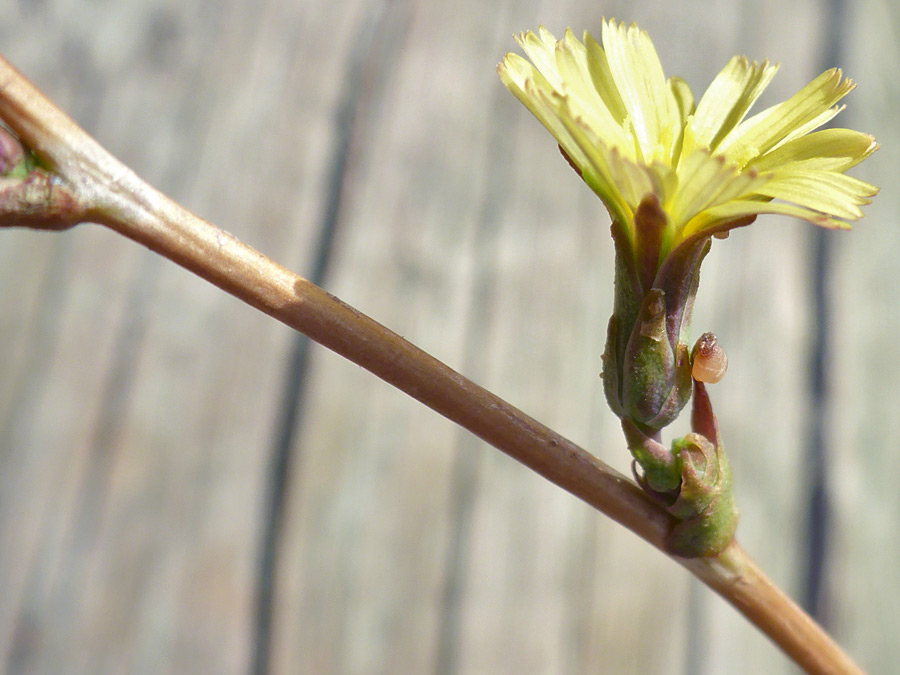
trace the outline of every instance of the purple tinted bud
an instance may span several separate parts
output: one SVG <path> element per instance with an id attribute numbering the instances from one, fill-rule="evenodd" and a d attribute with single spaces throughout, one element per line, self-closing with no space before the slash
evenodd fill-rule
<path id="1" fill-rule="evenodd" d="M 12 173 L 26 161 L 26 152 L 20 141 L 8 130 L 0 125 L 0 175 L 8 175 Z"/>

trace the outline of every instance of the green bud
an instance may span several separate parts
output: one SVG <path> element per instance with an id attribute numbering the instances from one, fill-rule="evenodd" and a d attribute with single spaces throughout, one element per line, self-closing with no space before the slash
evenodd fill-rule
<path id="1" fill-rule="evenodd" d="M 684 557 L 703 557 L 719 555 L 733 539 L 738 520 L 738 513 L 734 498 L 731 472 L 708 396 L 702 382 L 695 382 L 692 433 L 673 441 L 671 451 L 658 441 L 658 432 L 648 433 L 630 420 L 623 418 L 622 425 L 630 451 L 635 459 L 633 470 L 637 482 L 649 495 L 677 519 L 677 523 L 667 535 L 666 546 L 671 553 Z"/>
<path id="2" fill-rule="evenodd" d="M 730 483 L 730 471 L 723 472 L 716 446 L 706 438 L 696 433 L 691 433 L 684 437 L 673 441 L 672 446 L 672 455 L 679 457 L 682 468 L 681 486 L 678 498 L 669 510 L 675 516 L 681 520 L 691 520 L 703 514 L 714 500 L 724 482 Z"/>
<path id="3" fill-rule="evenodd" d="M 625 353 L 623 363 L 622 404 L 628 416 L 646 426 L 659 429 L 671 423 L 678 415 L 691 396 L 691 365 L 687 345 L 679 340 L 673 346 L 668 339 L 667 326 L 666 295 L 661 289 L 653 288 L 645 295 Z"/>
<path id="4" fill-rule="evenodd" d="M 714 556 L 721 552 L 733 539 L 739 516 L 734 497 L 731 470 L 725 454 L 718 426 L 703 382 L 695 382 L 692 424 L 693 432 L 673 442 L 673 455 L 679 456 L 682 469 L 680 490 L 677 498 L 667 509 L 680 521 L 669 534 L 667 544 L 670 551 L 684 557 Z"/>
<path id="5" fill-rule="evenodd" d="M 604 390 L 611 409 L 621 418 L 630 418 L 640 425 L 652 429 L 660 429 L 671 423 L 685 406 L 691 395 L 691 361 L 686 339 L 691 311 L 698 284 L 700 263 L 710 247 L 708 239 L 686 244 L 668 252 L 664 245 L 667 217 L 655 197 L 649 196 L 642 201 L 634 216 L 636 234 L 633 241 L 615 222 L 612 229 L 616 252 L 615 297 L 613 315 L 610 319 L 603 362 Z"/>
<path id="6" fill-rule="evenodd" d="M 670 551 L 684 557 L 714 556 L 721 552 L 733 539 L 738 520 L 738 511 L 735 504 L 730 467 L 722 448 L 714 445 L 698 434 L 690 434 L 673 445 L 673 451 L 681 457 L 683 467 L 681 488 L 678 498 L 668 510 L 681 521 L 669 534 L 667 544 Z"/>

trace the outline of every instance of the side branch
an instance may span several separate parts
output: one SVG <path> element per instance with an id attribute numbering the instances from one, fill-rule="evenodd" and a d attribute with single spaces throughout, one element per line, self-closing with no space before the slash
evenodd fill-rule
<path id="1" fill-rule="evenodd" d="M 664 540 L 676 522 L 636 485 L 581 448 L 458 373 L 360 312 L 193 214 L 146 184 L 108 153 L 0 57 L 0 117 L 51 172 L 49 187 L 60 186 L 61 192 L 40 192 L 42 177 L 33 184 L 48 205 L 62 199 L 64 215 L 48 210 L 44 221 L 16 200 L 33 188 L 0 185 L 0 224 L 56 229 L 83 221 L 99 222 L 162 255 L 375 374 L 619 522 L 665 553 Z M 716 558 L 675 559 L 739 609 L 803 667 L 814 673 L 857 673 L 861 672 L 830 638 L 760 572 L 736 543 Z"/>

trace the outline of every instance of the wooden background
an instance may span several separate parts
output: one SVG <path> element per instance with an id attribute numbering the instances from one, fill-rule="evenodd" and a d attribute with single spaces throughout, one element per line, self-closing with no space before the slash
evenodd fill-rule
<path id="1" fill-rule="evenodd" d="M 561 159 L 550 137 L 500 84 L 494 68 L 517 32 L 543 23 L 559 36 L 567 25 L 599 34 L 602 15 L 637 21 L 651 33 L 668 74 L 684 75 L 697 96 L 734 52 L 783 63 L 762 103 L 781 101 L 838 58 L 859 85 L 838 122 L 874 133 L 884 147 L 855 174 L 885 187 L 852 234 L 827 234 L 825 324 L 816 316 L 813 281 L 817 235 L 812 226 L 770 216 L 716 244 L 705 265 L 693 328 L 717 332 L 731 359 L 729 375 L 711 391 L 731 457 L 742 514 L 738 537 L 776 581 L 799 599 L 813 577 L 807 521 L 814 467 L 805 459 L 820 427 L 828 511 L 819 617 L 869 671 L 892 673 L 900 656 L 900 452 L 900 277 L 896 195 L 899 7 L 888 0 L 859 0 L 841 15 L 825 0 L 609 0 L 605 2 L 346 0 L 4 1 L 0 51 L 119 158 L 174 198 L 362 310 L 625 472 L 629 459 L 598 379 L 612 284 L 612 249 L 604 208 Z M 12 673 L 789 673 L 794 669 L 773 645 L 678 566 L 576 500 L 350 363 L 314 345 L 308 352 L 295 334 L 169 263 L 97 226 L 83 226 L 64 234 L 0 231 L 0 668 Z M 824 396 L 814 394 L 809 369 L 818 335 L 827 335 Z"/>

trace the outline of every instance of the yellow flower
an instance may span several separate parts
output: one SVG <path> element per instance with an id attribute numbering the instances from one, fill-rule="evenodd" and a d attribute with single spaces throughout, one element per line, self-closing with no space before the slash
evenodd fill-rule
<path id="1" fill-rule="evenodd" d="M 709 249 L 711 236 L 751 222 L 760 213 L 775 213 L 798 217 L 824 227 L 843 228 L 862 216 L 861 210 L 878 188 L 843 173 L 878 148 L 872 136 L 845 129 L 816 130 L 840 112 L 839 101 L 854 87 L 836 68 L 823 73 L 787 100 L 747 119 L 748 111 L 775 74 L 776 66 L 736 57 L 730 60 L 697 103 L 683 79 L 666 78 L 648 34 L 640 29 L 610 20 L 602 25 L 602 46 L 585 32 L 583 44 L 568 30 L 559 42 L 545 28 L 516 37 L 529 60 L 509 53 L 497 68 L 502 81 L 554 136 L 567 159 L 605 204 L 611 216 L 616 255 L 615 299 L 603 362 L 603 377 L 608 402 L 623 422 L 651 438 L 675 419 L 690 397 L 692 384 L 688 330 L 701 262 Z"/>
<path id="2" fill-rule="evenodd" d="M 878 188 L 843 173 L 878 148 L 872 136 L 846 129 L 815 130 L 843 109 L 835 104 L 855 86 L 835 68 L 822 74 L 786 101 L 746 119 L 747 112 L 775 74 L 776 66 L 735 57 L 729 61 L 696 105 L 687 84 L 679 78 L 666 78 L 647 32 L 612 20 L 602 25 L 602 47 L 585 31 L 583 44 L 568 30 L 559 42 L 544 28 L 517 36 L 518 42 L 531 61 L 509 53 L 497 68 L 502 81 L 554 136 L 565 156 L 604 203 L 635 256 L 640 257 L 642 235 L 635 232 L 635 213 L 642 201 L 649 200 L 666 216 L 653 248 L 659 263 L 680 244 L 751 222 L 758 213 L 776 213 L 798 217 L 828 228 L 844 228 L 863 215 L 859 207 L 868 203 Z"/>
<path id="3" fill-rule="evenodd" d="M 842 110 L 837 104 L 855 86 L 835 68 L 822 74 L 786 101 L 746 119 L 747 113 L 775 74 L 776 66 L 733 57 L 696 104 L 684 80 L 666 77 L 647 32 L 612 20 L 602 25 L 602 47 L 585 31 L 583 44 L 568 30 L 559 42 L 545 28 L 516 37 L 529 59 L 509 53 L 497 68 L 502 81 L 554 136 L 568 161 L 606 205 L 611 217 L 616 254 L 614 306 L 607 333 L 602 374 L 607 401 L 622 423 L 638 483 L 679 521 L 666 546 L 682 556 L 716 555 L 732 540 L 737 521 L 729 469 L 705 386 L 694 379 L 697 357 L 688 347 L 690 315 L 699 280 L 699 270 L 712 236 L 749 223 L 761 213 L 786 214 L 829 228 L 846 228 L 863 214 L 860 209 L 878 189 L 844 173 L 878 148 L 872 136 L 846 129 L 816 130 Z M 661 443 L 661 431 L 677 418 L 693 393 L 692 433 L 674 442 L 670 452 Z"/>

